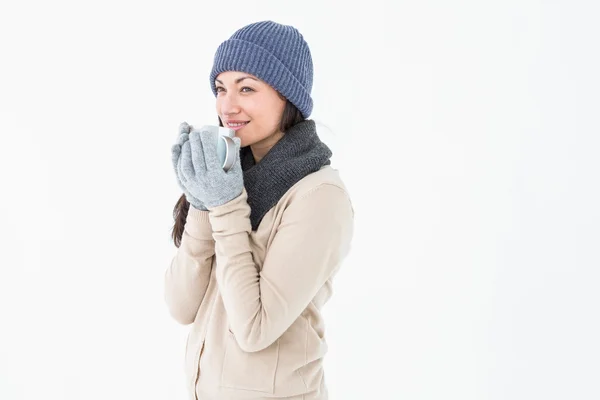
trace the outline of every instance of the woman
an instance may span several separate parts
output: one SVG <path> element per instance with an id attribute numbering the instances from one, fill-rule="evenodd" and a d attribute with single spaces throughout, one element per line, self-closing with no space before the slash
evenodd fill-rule
<path id="1" fill-rule="evenodd" d="M 216 144 L 210 133 L 194 131 L 185 123 L 181 124 L 179 139 L 172 149 L 173 163 L 178 182 L 184 192 L 174 210 L 173 240 L 178 249 L 165 275 L 165 297 L 171 316 L 182 324 L 192 324 L 186 347 L 186 373 L 192 398 L 200 400 L 251 399 L 271 399 L 275 398 L 324 400 L 328 398 L 323 369 L 323 358 L 327 350 L 321 309 L 332 294 L 332 279 L 349 250 L 353 232 L 353 209 L 346 189 L 338 173 L 330 164 L 331 151 L 317 136 L 314 121 L 307 119 L 312 110 L 312 60 L 308 46 L 295 27 L 264 21 L 243 27 L 217 49 L 210 78 L 220 124 L 235 130 L 236 164 L 227 172 L 223 171 L 216 155 Z"/>

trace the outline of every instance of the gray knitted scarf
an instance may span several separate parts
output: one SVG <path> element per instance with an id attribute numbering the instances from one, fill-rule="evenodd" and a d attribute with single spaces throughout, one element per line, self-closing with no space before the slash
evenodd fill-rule
<path id="1" fill-rule="evenodd" d="M 317 134 L 314 120 L 305 120 L 288 129 L 280 140 L 276 143 L 259 163 L 256 165 L 249 145 L 240 150 L 240 158 L 243 171 L 244 185 L 248 195 L 248 203 L 251 209 L 250 218 L 253 232 L 257 229 L 263 217 L 281 198 L 289 188 L 306 176 L 319 170 L 322 166 L 330 164 L 331 151 L 327 145 L 321 141 Z"/>

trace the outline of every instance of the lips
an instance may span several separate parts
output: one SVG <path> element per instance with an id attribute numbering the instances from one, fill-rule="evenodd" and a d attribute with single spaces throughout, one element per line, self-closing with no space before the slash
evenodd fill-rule
<path id="1" fill-rule="evenodd" d="M 227 121 L 226 123 L 227 127 L 236 131 L 247 125 L 250 121 Z"/>

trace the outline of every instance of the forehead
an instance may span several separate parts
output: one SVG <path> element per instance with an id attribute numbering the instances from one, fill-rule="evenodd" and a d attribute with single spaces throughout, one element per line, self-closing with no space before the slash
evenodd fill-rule
<path id="1" fill-rule="evenodd" d="M 239 71 L 226 71 L 221 73 L 214 79 L 225 83 L 229 82 L 233 83 L 240 78 L 249 77 L 253 78 L 257 80 L 261 80 L 259 78 L 254 75 L 245 72 Z"/>

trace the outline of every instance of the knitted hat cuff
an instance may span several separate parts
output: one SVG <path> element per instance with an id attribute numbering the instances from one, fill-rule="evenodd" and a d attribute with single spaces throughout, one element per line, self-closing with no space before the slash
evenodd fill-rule
<path id="1" fill-rule="evenodd" d="M 210 77 L 210 83 L 213 93 L 217 95 L 215 79 L 221 72 L 230 71 L 242 71 L 256 76 L 267 83 L 279 92 L 298 108 L 306 119 L 312 113 L 313 103 L 310 94 L 306 89 L 286 67 L 283 63 L 272 54 L 263 48 L 247 41 L 236 39 L 229 39 L 222 43 L 218 48 L 215 55 L 215 60 Z"/>

